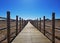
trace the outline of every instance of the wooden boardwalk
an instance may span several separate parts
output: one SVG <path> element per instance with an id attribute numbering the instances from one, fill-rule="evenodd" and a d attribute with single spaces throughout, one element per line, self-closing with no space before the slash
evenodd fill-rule
<path id="1" fill-rule="evenodd" d="M 20 34 L 14 39 L 12 43 L 51 43 L 51 41 L 47 38 L 38 30 L 29 22 L 28 23 L 25 28 L 20 32 L 22 33 L 18 33 Z"/>

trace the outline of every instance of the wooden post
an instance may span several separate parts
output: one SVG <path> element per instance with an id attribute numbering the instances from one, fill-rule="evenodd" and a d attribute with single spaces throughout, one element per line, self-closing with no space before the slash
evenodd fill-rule
<path id="1" fill-rule="evenodd" d="M 44 34 L 45 36 L 45 16 L 43 17 L 44 21 L 43 19 L 43 24 Z"/>
<path id="2" fill-rule="evenodd" d="M 23 29 L 24 27 L 24 18 L 23 20 Z"/>
<path id="3" fill-rule="evenodd" d="M 22 27 L 21 25 L 22 28 L 20 29 L 23 29 L 23 17 L 21 22 L 22 24 L 21 23 Z"/>
<path id="4" fill-rule="evenodd" d="M 23 21 L 24 24 L 24 28 L 26 23 L 25 21 L 25 19 L 24 22 Z"/>
<path id="5" fill-rule="evenodd" d="M 23 29 L 24 27 L 24 18 L 23 20 Z"/>
<path id="6" fill-rule="evenodd" d="M 34 25 L 36 27 L 36 23 L 34 22 Z M 35 21 L 35 20 L 34 20 Z"/>
<path id="7" fill-rule="evenodd" d="M 34 24 L 35 22 L 35 27 L 37 27 L 36 24 L 37 26 L 36 22 L 37 24 L 36 20 L 37 21 L 36 19 L 35 21 Z"/>
<path id="8" fill-rule="evenodd" d="M 55 43 L 55 13 L 53 11 L 52 16 L 52 43 Z"/>
<path id="9" fill-rule="evenodd" d="M 40 19 L 40 32 L 41 30 L 41 17 Z"/>
<path id="10" fill-rule="evenodd" d="M 21 16 L 19 19 L 19 27 L 21 33 Z"/>
<path id="11" fill-rule="evenodd" d="M 38 17 L 37 19 L 37 30 L 38 28 Z"/>
<path id="12" fill-rule="evenodd" d="M 10 11 L 7 11 L 7 43 L 10 43 Z"/>
<path id="13" fill-rule="evenodd" d="M 16 16 L 16 37 L 18 33 L 18 16 Z"/>

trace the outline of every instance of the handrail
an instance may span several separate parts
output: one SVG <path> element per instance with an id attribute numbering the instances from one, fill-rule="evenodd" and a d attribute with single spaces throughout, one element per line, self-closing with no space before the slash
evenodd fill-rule
<path id="1" fill-rule="evenodd" d="M 1 40 L 0 41 L 1 42 L 7 39 L 6 34 L 5 37 Z"/>
<path id="2" fill-rule="evenodd" d="M 0 28 L 0 30 L 4 30 L 8 28 Z"/>
<path id="3" fill-rule="evenodd" d="M 6 19 L 8 18 L 2 17 L 0 17 L 0 19 Z"/>
<path id="4" fill-rule="evenodd" d="M 60 27 L 55 27 L 55 29 L 60 30 Z M 51 25 L 44 25 L 47 27 L 51 27 Z"/>

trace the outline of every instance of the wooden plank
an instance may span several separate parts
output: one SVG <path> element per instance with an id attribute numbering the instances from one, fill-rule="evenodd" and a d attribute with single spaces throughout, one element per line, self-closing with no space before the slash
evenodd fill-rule
<path id="1" fill-rule="evenodd" d="M 51 41 L 47 38 L 36 28 L 29 22 L 28 23 L 25 28 L 20 32 L 22 33 L 18 33 L 20 34 L 14 39 L 12 43 L 51 43 Z"/>

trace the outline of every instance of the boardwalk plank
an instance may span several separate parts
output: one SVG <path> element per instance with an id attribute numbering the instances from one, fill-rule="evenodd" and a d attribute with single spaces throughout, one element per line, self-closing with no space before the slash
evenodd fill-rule
<path id="1" fill-rule="evenodd" d="M 12 43 L 51 43 L 51 41 L 47 38 L 38 30 L 29 22 L 28 23 L 26 26 L 21 32 L 13 41 Z"/>

